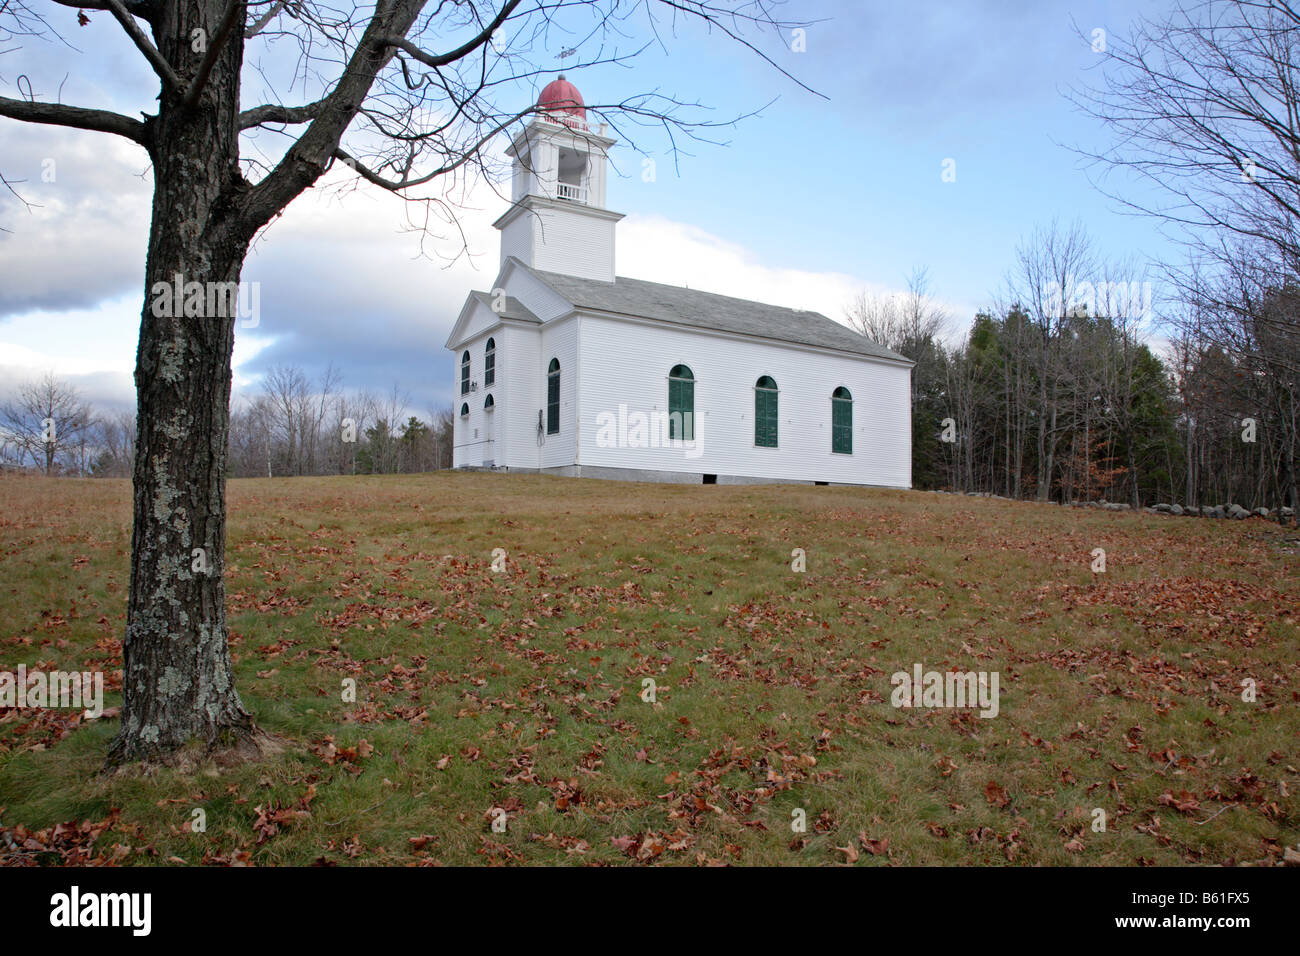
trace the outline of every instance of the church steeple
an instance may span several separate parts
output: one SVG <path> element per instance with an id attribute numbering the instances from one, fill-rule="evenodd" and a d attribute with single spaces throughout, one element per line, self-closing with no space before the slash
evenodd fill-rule
<path id="1" fill-rule="evenodd" d="M 594 130 L 588 123 L 586 106 L 577 88 L 562 75 L 542 90 L 533 120 L 517 135 L 506 152 L 512 157 L 512 206 L 494 225 L 501 231 L 501 261 L 513 256 L 536 269 L 613 282 L 614 278 L 614 230 L 623 215 L 604 209 L 609 149 L 617 141 L 605 135 L 604 123 Z"/>

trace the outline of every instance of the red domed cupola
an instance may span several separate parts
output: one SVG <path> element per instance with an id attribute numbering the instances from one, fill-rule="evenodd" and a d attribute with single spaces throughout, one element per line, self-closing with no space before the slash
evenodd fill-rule
<path id="1" fill-rule="evenodd" d="M 538 107 L 550 114 L 566 114 L 585 122 L 586 112 L 582 97 L 578 89 L 561 74 L 544 88 L 539 96 Z M 553 119 L 563 123 L 567 121 L 561 116 L 553 115 Z"/>

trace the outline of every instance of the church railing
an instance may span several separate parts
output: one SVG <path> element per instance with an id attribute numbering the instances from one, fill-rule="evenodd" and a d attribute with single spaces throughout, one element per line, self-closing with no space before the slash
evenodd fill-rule
<path id="1" fill-rule="evenodd" d="M 587 203 L 587 187 L 580 185 L 576 185 L 563 182 L 557 182 L 556 198 L 583 203 Z"/>

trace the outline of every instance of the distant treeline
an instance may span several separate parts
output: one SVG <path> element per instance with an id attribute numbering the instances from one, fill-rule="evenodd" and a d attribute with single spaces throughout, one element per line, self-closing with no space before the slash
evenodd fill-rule
<path id="1" fill-rule="evenodd" d="M 958 345 L 945 340 L 947 318 L 928 295 L 925 271 L 913 275 L 906 296 L 859 299 L 848 312 L 854 326 L 913 361 L 913 481 L 916 488 L 995 493 L 1010 497 L 1061 501 L 1110 500 L 1143 506 L 1164 502 L 1195 506 L 1235 503 L 1251 508 L 1296 508 L 1300 396 L 1300 287 L 1261 274 L 1252 286 L 1239 274 L 1219 287 L 1200 286 L 1197 295 L 1163 303 L 1165 314 L 1155 318 L 1146 295 L 1126 295 L 1127 305 L 1097 291 L 1151 287 L 1113 266 L 1096 266 L 1083 233 L 1054 227 L 1038 232 L 1021 249 L 1002 304 L 979 313 Z M 1138 337 L 1154 328 L 1172 336 L 1163 359 Z M 1080 277 L 1090 274 L 1110 277 L 1085 284 Z"/>
<path id="2" fill-rule="evenodd" d="M 386 396 L 342 390 L 340 374 L 331 367 L 314 383 L 299 368 L 281 367 L 270 370 L 257 394 L 234 404 L 231 415 L 228 474 L 233 477 L 418 473 L 452 466 L 452 406 L 423 418 L 410 413 L 409 401 L 396 387 Z M 137 429 L 133 412 L 97 412 L 71 385 L 50 373 L 19 385 L 10 399 L 0 406 L 0 468 L 52 476 L 132 477 Z"/>

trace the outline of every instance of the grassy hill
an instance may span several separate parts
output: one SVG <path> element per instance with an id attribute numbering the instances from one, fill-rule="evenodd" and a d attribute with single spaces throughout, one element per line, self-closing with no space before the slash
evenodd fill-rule
<path id="1" fill-rule="evenodd" d="M 1294 534 L 1262 521 L 1215 522 L 906 492 L 803 486 L 665 486 L 486 474 L 233 481 L 230 486 L 229 614 L 240 693 L 261 726 L 287 741 L 283 755 L 243 766 L 99 774 L 117 719 L 85 720 L 71 711 L 0 711 L 0 862 L 118 860 L 123 863 L 553 863 L 1162 864 L 1275 862 L 1300 839 L 1300 584 Z M 116 705 L 128 574 L 130 491 L 126 482 L 0 479 L 0 668 L 104 669 Z M 892 707 L 892 673 L 922 669 L 998 672 L 999 712 Z M 1094 548 L 1105 549 L 1106 572 L 1092 572 Z M 1242 701 L 1242 680 L 1257 682 L 1257 700 Z M 806 572 L 791 569 L 794 549 L 806 552 Z M 346 679 L 356 681 L 356 702 L 342 699 Z M 504 571 L 492 571 L 494 549 L 505 550 Z"/>

